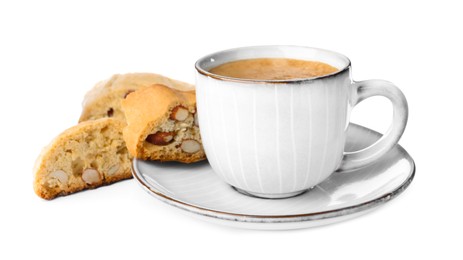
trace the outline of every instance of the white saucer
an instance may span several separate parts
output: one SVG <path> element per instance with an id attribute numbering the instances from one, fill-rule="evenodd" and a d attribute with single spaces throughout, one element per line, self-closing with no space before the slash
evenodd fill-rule
<path id="1" fill-rule="evenodd" d="M 374 164 L 358 170 L 347 172 L 336 172 L 330 178 L 306 193 L 295 197 L 284 199 L 264 199 L 247 196 L 240 193 L 235 190 L 216 176 L 207 162 L 193 164 L 165 163 L 137 160 L 133 161 L 133 174 L 135 178 L 147 192 L 162 201 L 208 221 L 242 228 L 276 230 L 285 229 L 300 229 L 334 223 L 355 217 L 377 208 L 401 194 L 409 185 L 413 179 L 415 171 L 414 161 L 402 147 L 397 146 L 379 161 Z M 381 135 L 369 129 L 356 125 L 350 124 L 346 146 L 346 151 L 353 151 L 366 147 L 376 141 Z"/>

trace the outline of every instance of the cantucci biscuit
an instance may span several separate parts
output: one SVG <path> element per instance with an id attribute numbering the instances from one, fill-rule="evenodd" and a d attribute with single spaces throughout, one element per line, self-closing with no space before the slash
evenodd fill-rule
<path id="1" fill-rule="evenodd" d="M 43 149 L 36 162 L 34 169 L 34 189 L 37 195 L 45 199 L 52 199 L 58 196 L 70 194 L 86 189 L 94 188 L 131 177 L 131 170 L 130 166 L 131 160 L 124 141 L 122 137 L 123 122 L 118 120 L 106 118 L 94 120 L 81 123 L 66 130 L 54 139 L 48 146 Z"/>
<path id="2" fill-rule="evenodd" d="M 181 91 L 173 89 L 163 85 L 158 84 L 135 91 L 126 97 L 122 102 L 122 107 L 125 114 L 127 125 L 124 129 L 123 134 L 127 147 L 131 155 L 137 158 L 153 160 L 168 161 L 177 161 L 187 163 L 199 161 L 205 159 L 205 154 L 202 145 L 196 115 L 196 106 L 195 91 Z"/>
<path id="3" fill-rule="evenodd" d="M 184 90 L 189 90 L 194 89 L 193 85 L 165 77 L 157 74 L 147 73 L 131 73 L 127 74 L 118 74 L 114 75 L 109 79 L 98 83 L 86 94 L 82 105 L 83 109 L 80 117 L 79 122 L 100 118 L 109 117 L 124 120 L 124 115 L 121 109 L 120 103 L 128 94 L 141 88 L 156 84 L 161 84 L 175 89 Z"/>

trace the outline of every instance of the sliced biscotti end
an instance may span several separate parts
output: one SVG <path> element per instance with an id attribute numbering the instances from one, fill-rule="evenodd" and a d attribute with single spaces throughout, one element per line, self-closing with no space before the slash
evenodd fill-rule
<path id="1" fill-rule="evenodd" d="M 94 188 L 131 177 L 130 161 L 130 157 L 122 137 L 122 130 L 125 124 L 121 121 L 113 119 L 105 118 L 101 119 L 84 122 L 77 125 L 66 130 L 58 136 L 44 149 L 37 159 L 34 169 L 34 190 L 37 195 L 45 199 L 52 199 L 56 197 L 73 193 L 86 189 Z"/>
<path id="2" fill-rule="evenodd" d="M 122 101 L 122 107 L 125 114 L 127 124 L 123 132 L 127 147 L 132 156 L 143 159 L 166 161 L 177 161 L 186 163 L 190 163 L 206 159 L 203 148 L 196 116 L 196 100 L 194 91 L 179 91 L 163 85 L 156 84 L 152 86 L 138 90 L 130 94 L 126 99 Z"/>
<path id="3" fill-rule="evenodd" d="M 127 74 L 116 74 L 106 80 L 97 83 L 91 90 L 86 93 L 82 106 L 83 107 L 79 122 L 107 117 L 125 120 L 124 115 L 122 111 L 120 102 L 130 93 L 139 89 L 155 84 L 162 84 L 174 89 L 185 90 L 195 89 L 193 85 L 166 77 L 158 74 L 150 73 L 129 73 Z"/>

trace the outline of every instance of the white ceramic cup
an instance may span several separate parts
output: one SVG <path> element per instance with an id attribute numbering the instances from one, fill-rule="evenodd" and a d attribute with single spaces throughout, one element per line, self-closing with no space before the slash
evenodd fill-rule
<path id="1" fill-rule="evenodd" d="M 283 198 L 297 195 L 322 182 L 337 170 L 350 170 L 370 164 L 388 152 L 399 140 L 405 128 L 408 115 L 407 101 L 401 91 L 391 83 L 383 80 L 371 80 L 355 82 L 351 79 L 351 62 L 346 56 L 333 52 L 315 48 L 292 46 L 257 46 L 232 49 L 210 54 L 198 60 L 195 66 L 197 71 L 196 86 L 198 117 L 203 145 L 209 162 L 215 172 L 225 181 L 243 193 L 266 198 Z M 256 58 L 287 58 L 318 61 L 329 64 L 339 69 L 337 72 L 319 77 L 287 80 L 254 80 L 226 77 L 208 72 L 212 68 L 231 61 Z M 347 128 L 349 124 L 350 112 L 356 104 L 369 97 L 378 95 L 386 97 L 393 103 L 393 123 L 381 139 L 367 148 L 353 152 L 344 152 Z"/>

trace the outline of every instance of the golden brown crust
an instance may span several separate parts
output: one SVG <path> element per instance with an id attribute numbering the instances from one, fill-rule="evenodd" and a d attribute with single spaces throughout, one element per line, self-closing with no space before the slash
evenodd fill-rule
<path id="1" fill-rule="evenodd" d="M 45 199 L 52 199 L 56 197 L 73 193 L 87 189 L 91 189 L 110 184 L 120 180 L 131 178 L 130 162 L 130 158 L 125 146 L 122 136 L 122 130 L 124 123 L 118 120 L 106 118 L 94 120 L 81 123 L 66 130 L 55 138 L 42 152 L 37 159 L 34 169 L 34 190 L 37 195 Z M 84 170 L 93 169 L 97 171 L 99 179 L 90 182 L 83 175 Z"/>
<path id="2" fill-rule="evenodd" d="M 79 192 L 79 191 L 95 189 L 101 187 L 105 186 L 110 185 L 116 182 L 132 178 L 131 172 L 129 171 L 116 177 L 108 179 L 105 179 L 104 181 L 97 185 L 93 185 L 79 186 L 71 190 L 61 190 L 57 192 L 51 192 L 45 189 L 43 189 L 39 187 L 34 185 L 34 190 L 37 195 L 42 198 L 47 200 L 51 200 L 57 197 L 64 196 Z"/>
<path id="3" fill-rule="evenodd" d="M 188 163 L 199 161 L 205 159 L 205 155 L 203 150 L 198 127 L 194 126 L 194 115 L 196 112 L 196 102 L 195 91 L 178 91 L 162 85 L 157 84 L 152 86 L 141 89 L 130 94 L 126 99 L 122 101 L 122 107 L 126 117 L 127 125 L 124 129 L 123 134 L 129 153 L 136 158 L 166 161 L 177 161 Z M 175 132 L 175 138 L 171 144 L 161 146 L 155 145 L 145 141 L 149 135 L 158 132 Z M 194 153 L 185 153 L 180 147 L 183 141 L 188 139 L 195 140 L 201 145 L 199 151 Z M 185 121 L 179 122 L 171 119 L 172 110 L 179 106 L 188 110 L 188 116 Z"/>
<path id="4" fill-rule="evenodd" d="M 83 109 L 80 117 L 79 122 L 106 117 L 110 117 L 122 120 L 124 120 L 124 114 L 121 110 L 121 106 L 120 102 L 133 91 L 155 84 L 162 84 L 174 89 L 183 90 L 189 90 L 194 89 L 193 85 L 156 74 L 150 73 L 130 73 L 126 74 L 117 74 L 106 80 L 99 82 L 88 92 L 86 94 L 82 105 Z"/>

